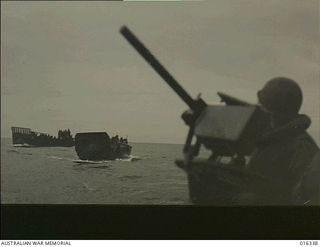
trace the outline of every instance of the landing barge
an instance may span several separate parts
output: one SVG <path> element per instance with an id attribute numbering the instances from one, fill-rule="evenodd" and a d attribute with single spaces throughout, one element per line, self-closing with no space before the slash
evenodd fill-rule
<path id="1" fill-rule="evenodd" d="M 46 133 L 37 132 L 32 130 L 29 128 L 15 127 L 11 127 L 12 133 L 12 141 L 14 146 L 27 147 L 59 147 L 57 146 L 66 147 L 70 147 L 74 146 L 74 139 L 71 134 L 71 132 L 69 129 L 65 130 L 59 130 L 58 132 L 58 136 L 53 136 Z"/>
<path id="2" fill-rule="evenodd" d="M 132 147 L 128 143 L 127 138 L 119 138 L 118 135 L 111 138 L 106 132 L 86 132 L 82 133 L 77 133 L 75 136 L 75 150 L 78 156 L 82 160 L 89 160 L 93 161 L 104 160 L 113 160 L 119 158 L 127 158 L 131 153 Z"/>

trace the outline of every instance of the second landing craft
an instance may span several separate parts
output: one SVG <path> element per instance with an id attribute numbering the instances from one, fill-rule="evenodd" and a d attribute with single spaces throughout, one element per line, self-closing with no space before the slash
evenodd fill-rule
<path id="1" fill-rule="evenodd" d="M 75 150 L 77 154 L 81 160 L 97 161 L 106 160 L 114 160 L 120 158 L 127 158 L 131 153 L 132 148 L 128 143 L 127 139 L 121 138 L 119 139 L 117 135 L 111 138 L 106 132 L 86 132 L 82 133 L 77 133 L 75 136 Z"/>

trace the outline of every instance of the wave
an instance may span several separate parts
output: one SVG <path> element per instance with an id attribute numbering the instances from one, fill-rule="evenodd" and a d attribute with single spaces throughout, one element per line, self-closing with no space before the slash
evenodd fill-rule
<path id="1" fill-rule="evenodd" d="M 53 156 L 49 156 L 47 157 L 53 159 L 62 160 L 73 161 L 73 159 L 65 157 Z"/>
<path id="2" fill-rule="evenodd" d="M 141 157 L 132 155 L 129 155 L 129 156 L 125 158 L 121 158 L 114 160 L 98 160 L 100 161 L 92 160 L 88 160 L 74 159 L 65 157 L 53 156 L 47 156 L 52 159 L 63 160 L 71 161 L 75 163 L 82 164 L 100 164 L 109 163 L 114 161 L 127 162 L 132 162 L 137 161 L 142 159 Z"/>
<path id="3" fill-rule="evenodd" d="M 140 160 L 144 159 L 143 158 L 139 156 L 129 155 L 129 156 L 125 158 L 121 158 L 115 160 L 117 161 L 132 162 Z"/>
<path id="4" fill-rule="evenodd" d="M 32 145 L 26 144 L 12 144 L 14 145 L 10 145 L 8 146 L 15 147 L 34 147 Z"/>
<path id="5" fill-rule="evenodd" d="M 87 160 L 73 159 L 72 162 L 82 164 L 102 164 L 111 162 L 111 160 L 105 160 L 99 161 Z"/>

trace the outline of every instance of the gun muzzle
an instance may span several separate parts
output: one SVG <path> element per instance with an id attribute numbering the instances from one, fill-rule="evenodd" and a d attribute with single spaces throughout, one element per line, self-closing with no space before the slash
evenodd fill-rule
<path id="1" fill-rule="evenodd" d="M 199 100 L 195 101 L 181 86 L 175 79 L 162 65 L 154 56 L 136 36 L 130 31 L 128 27 L 124 26 L 120 28 L 120 32 L 126 39 L 135 49 L 146 61 L 167 83 L 180 97 L 191 109 L 198 112 L 203 109 L 206 105 L 203 100 Z"/>

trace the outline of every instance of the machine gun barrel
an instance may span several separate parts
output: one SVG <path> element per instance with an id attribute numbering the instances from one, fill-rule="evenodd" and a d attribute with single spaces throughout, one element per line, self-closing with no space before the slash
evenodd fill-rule
<path id="1" fill-rule="evenodd" d="M 191 109 L 198 112 L 202 110 L 206 105 L 203 100 L 194 100 L 181 86 L 175 79 L 162 65 L 154 56 L 136 36 L 130 31 L 128 27 L 124 26 L 120 28 L 121 33 L 126 39 L 136 50 L 150 65 L 167 83 L 182 99 Z"/>

